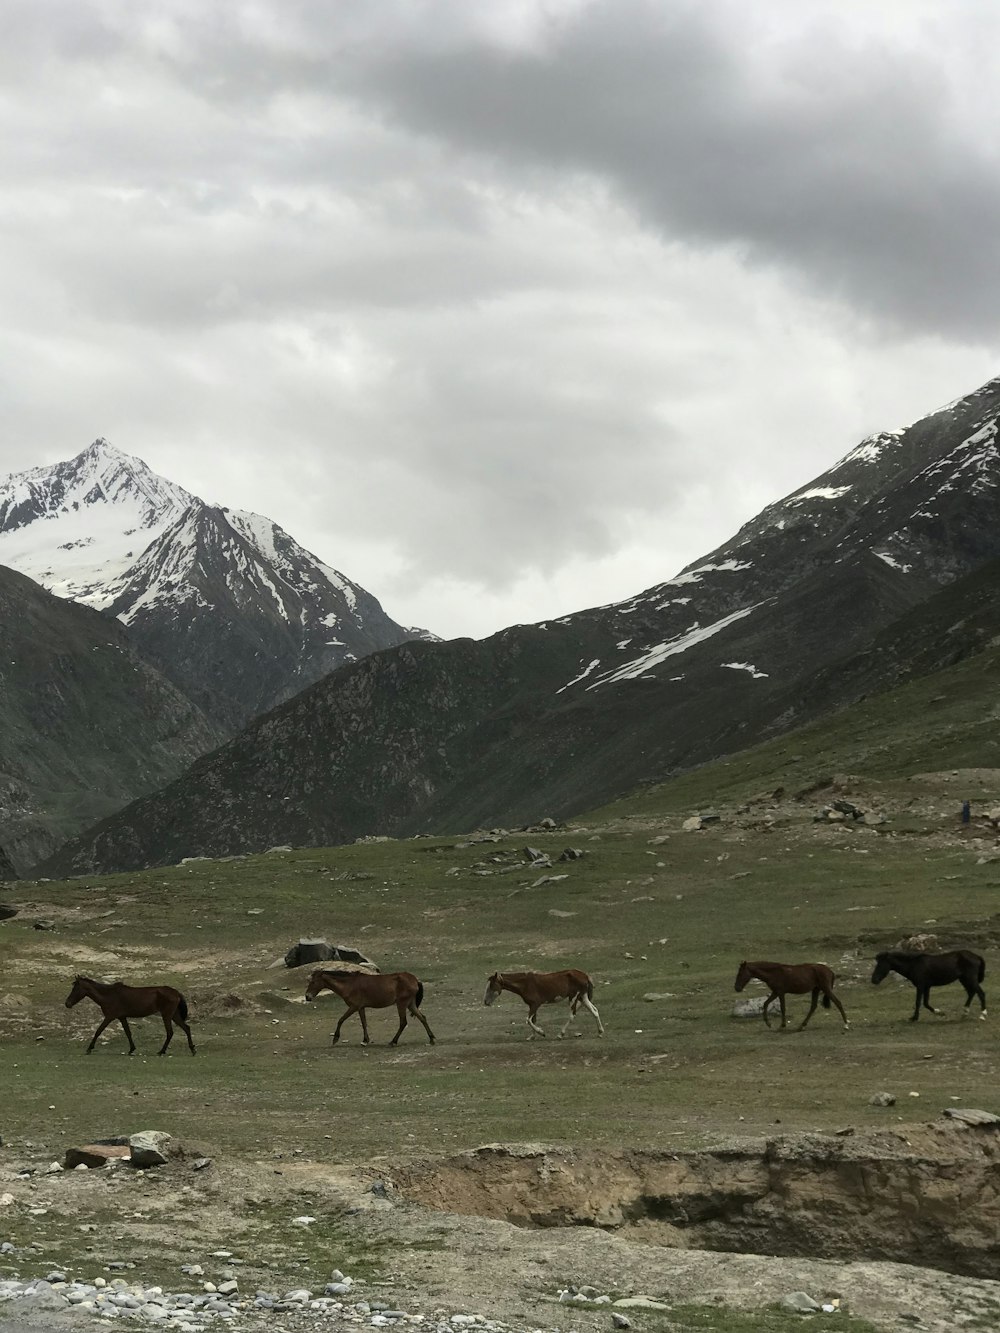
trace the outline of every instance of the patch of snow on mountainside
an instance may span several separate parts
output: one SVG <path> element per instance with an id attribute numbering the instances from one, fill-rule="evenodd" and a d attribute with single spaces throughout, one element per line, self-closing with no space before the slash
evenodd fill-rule
<path id="1" fill-rule="evenodd" d="M 787 506 L 796 505 L 812 499 L 830 500 L 839 498 L 853 488 L 849 485 L 837 487 L 813 487 L 787 498 L 783 503 Z"/>
<path id="2" fill-rule="evenodd" d="M 890 567 L 905 573 L 912 571 L 912 565 L 904 563 L 893 557 L 890 553 L 881 551 L 873 550 L 873 554 Z"/>
<path id="3" fill-rule="evenodd" d="M 600 663 L 601 659 L 597 658 L 592 660 L 586 668 L 577 676 L 558 689 L 557 688 L 556 693 L 561 693 L 575 684 L 588 677 Z"/>
<path id="4" fill-rule="evenodd" d="M 679 654 L 725 630 L 728 626 L 749 615 L 758 608 L 759 603 L 732 613 L 704 627 L 696 624 L 683 634 L 668 640 L 648 650 L 639 657 L 619 668 L 604 674 L 586 688 L 590 690 L 621 681 L 638 678 L 668 658 Z"/>
<path id="5" fill-rule="evenodd" d="M 829 470 L 832 473 L 852 463 L 865 462 L 874 462 L 881 458 L 887 449 L 898 443 L 904 432 L 901 428 L 893 431 L 882 431 L 868 437 L 841 459 Z"/>
<path id="6" fill-rule="evenodd" d="M 755 666 L 749 663 L 741 662 L 726 662 L 721 664 L 721 667 L 748 672 L 755 679 L 764 679 L 768 678 L 768 673 L 762 672 Z"/>

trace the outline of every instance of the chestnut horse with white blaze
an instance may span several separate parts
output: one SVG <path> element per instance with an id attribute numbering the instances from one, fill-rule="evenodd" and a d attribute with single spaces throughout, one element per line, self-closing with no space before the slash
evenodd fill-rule
<path id="1" fill-rule="evenodd" d="M 536 1033 L 544 1037 L 545 1033 L 534 1021 L 541 1005 L 569 999 L 570 1014 L 558 1036 L 563 1037 L 581 1004 L 592 1013 L 597 1024 L 599 1035 L 604 1036 L 604 1028 L 598 1011 L 592 1000 L 594 987 L 591 978 L 582 970 L 571 969 L 552 973 L 521 972 L 496 972 L 489 978 L 483 1004 L 490 1007 L 505 989 L 517 995 L 528 1005 L 527 1022 L 531 1030 L 529 1038 Z"/>
<path id="2" fill-rule="evenodd" d="M 76 976 L 70 993 L 65 1002 L 66 1008 L 72 1008 L 84 998 L 92 999 L 102 1010 L 104 1017 L 94 1034 L 86 1053 L 92 1053 L 99 1036 L 112 1022 L 119 1021 L 129 1042 L 129 1056 L 136 1050 L 127 1019 L 149 1016 L 158 1012 L 164 1023 L 166 1038 L 159 1052 L 161 1056 L 165 1054 L 172 1039 L 174 1021 L 185 1032 L 191 1055 L 196 1053 L 188 1021 L 188 1006 L 184 997 L 177 989 L 167 986 L 131 986 L 121 982 L 106 984 L 87 977 Z"/>
<path id="3" fill-rule="evenodd" d="M 751 962 L 743 961 L 738 970 L 734 990 L 741 992 L 752 978 L 758 979 L 770 988 L 770 993 L 763 1007 L 764 1024 L 771 1027 L 767 1009 L 775 999 L 779 1000 L 781 1015 L 780 1030 L 785 1030 L 787 1023 L 785 995 L 812 993 L 811 1007 L 797 1030 L 803 1030 L 814 1013 L 821 994 L 824 1008 L 829 1009 L 832 1002 L 841 1014 L 844 1031 L 849 1031 L 849 1023 L 842 1004 L 833 991 L 836 975 L 826 964 L 802 964 L 790 965 L 763 961 Z"/>
<path id="4" fill-rule="evenodd" d="M 342 998 L 349 1007 L 340 1019 L 333 1034 L 332 1044 L 338 1044 L 342 1024 L 355 1012 L 359 1015 L 363 1032 L 363 1044 L 371 1044 L 366 1021 L 366 1008 L 396 1007 L 399 1015 L 399 1028 L 389 1044 L 395 1047 L 407 1024 L 407 1013 L 419 1020 L 426 1031 L 431 1044 L 435 1044 L 435 1037 L 420 1009 L 424 994 L 424 987 L 417 977 L 407 972 L 374 975 L 361 972 L 317 969 L 313 972 L 305 993 L 305 1001 L 312 1001 L 324 990 L 328 989 Z"/>

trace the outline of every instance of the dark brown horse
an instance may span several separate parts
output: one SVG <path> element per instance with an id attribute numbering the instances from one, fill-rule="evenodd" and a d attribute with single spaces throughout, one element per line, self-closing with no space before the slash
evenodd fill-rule
<path id="1" fill-rule="evenodd" d="M 583 971 L 571 969 L 552 973 L 521 972 L 517 973 L 495 973 L 489 978 L 483 1004 L 490 1006 L 506 990 L 519 996 L 528 1006 L 527 1022 L 533 1034 L 546 1035 L 534 1020 L 541 1005 L 565 999 L 569 999 L 570 1013 L 558 1036 L 563 1037 L 581 1004 L 592 1013 L 596 1021 L 599 1035 L 604 1036 L 604 1030 L 598 1010 L 592 1001 L 594 987 L 591 978 Z"/>
<path id="2" fill-rule="evenodd" d="M 919 1020 L 921 1006 L 936 1014 L 941 1014 L 929 1003 L 929 991 L 934 986 L 947 985 L 959 980 L 966 991 L 967 997 L 962 1016 L 967 1017 L 972 1000 L 978 996 L 981 1007 L 980 1019 L 986 1019 L 986 998 L 981 984 L 985 975 L 985 961 L 980 955 L 968 950 L 958 950 L 940 954 L 898 951 L 886 951 L 878 954 L 871 980 L 876 986 L 891 972 L 896 972 L 911 982 L 916 990 L 916 1005 L 910 1021 Z"/>
<path id="3" fill-rule="evenodd" d="M 305 1001 L 311 1001 L 326 988 L 343 998 L 348 1007 L 340 1019 L 333 1034 L 332 1045 L 339 1041 L 341 1027 L 348 1017 L 355 1013 L 359 1015 L 363 1032 L 363 1044 L 370 1044 L 365 1012 L 368 1007 L 375 1008 L 396 1007 L 399 1015 L 399 1028 L 389 1044 L 395 1046 L 407 1024 L 407 1013 L 418 1019 L 426 1031 L 432 1045 L 435 1041 L 434 1035 L 420 1008 L 424 994 L 423 984 L 412 974 L 406 972 L 375 975 L 359 972 L 320 969 L 313 972 L 305 993 Z"/>
<path id="4" fill-rule="evenodd" d="M 768 1008 L 775 999 L 779 1000 L 781 1015 L 781 1031 L 785 1030 L 787 1025 L 785 994 L 812 994 L 810 1009 L 798 1029 L 804 1029 L 815 1011 L 821 994 L 824 1008 L 829 1009 L 832 1002 L 842 1015 L 844 1031 L 850 1030 L 844 1007 L 834 992 L 835 973 L 825 964 L 804 964 L 790 965 L 763 961 L 751 962 L 743 961 L 739 966 L 734 989 L 740 993 L 752 978 L 760 980 L 771 990 L 763 1008 L 763 1015 L 766 1025 L 770 1027 Z"/>
<path id="5" fill-rule="evenodd" d="M 76 976 L 70 993 L 65 1002 L 66 1008 L 71 1008 L 85 998 L 93 1000 L 102 1010 L 104 1017 L 87 1048 L 87 1054 L 92 1052 L 99 1036 L 112 1022 L 119 1021 L 129 1041 L 131 1055 L 136 1049 L 127 1018 L 137 1018 L 159 1013 L 164 1023 L 166 1038 L 159 1052 L 163 1056 L 172 1040 L 174 1021 L 185 1032 L 191 1055 L 196 1053 L 188 1020 L 188 1007 L 184 996 L 174 988 L 167 986 L 148 986 L 134 987 L 121 982 L 105 984 L 84 976 Z"/>

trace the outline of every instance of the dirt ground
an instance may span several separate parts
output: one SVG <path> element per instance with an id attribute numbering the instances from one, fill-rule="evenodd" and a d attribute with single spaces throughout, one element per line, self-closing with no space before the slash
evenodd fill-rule
<path id="1" fill-rule="evenodd" d="M 609 1309 L 560 1306 L 557 1293 L 568 1285 L 588 1285 L 616 1297 L 647 1296 L 675 1307 L 693 1303 L 751 1313 L 800 1290 L 821 1301 L 839 1297 L 843 1309 L 888 1331 L 919 1326 L 940 1333 L 962 1327 L 993 1328 L 1000 1325 L 1000 1283 L 894 1262 L 823 1258 L 828 1235 L 818 1227 L 800 1243 L 817 1257 L 777 1257 L 650 1244 L 640 1229 L 578 1225 L 526 1226 L 475 1215 L 485 1185 L 502 1197 L 504 1159 L 524 1177 L 525 1162 L 544 1180 L 572 1161 L 567 1152 L 528 1145 L 496 1146 L 456 1157 L 346 1166 L 283 1155 L 255 1162 L 217 1161 L 196 1173 L 191 1163 L 206 1147 L 187 1146 L 162 1169 L 144 1172 L 118 1168 L 45 1174 L 47 1164 L 23 1144 L 0 1149 L 0 1196 L 14 1199 L 0 1209 L 0 1231 L 20 1245 L 36 1244 L 38 1272 L 56 1265 L 85 1280 L 101 1274 L 110 1261 L 135 1263 L 134 1278 L 173 1290 L 191 1289 L 180 1264 L 201 1262 L 209 1279 L 237 1261 L 241 1292 L 304 1286 L 321 1290 L 334 1266 L 356 1277 L 358 1299 L 381 1300 L 414 1314 L 479 1313 L 518 1328 L 609 1329 Z M 960 1131 L 930 1125 L 924 1133 L 881 1145 L 890 1162 L 912 1148 L 912 1162 L 944 1161 Z M 1000 1145 L 994 1133 L 987 1144 L 974 1135 L 956 1156 L 978 1161 L 985 1179 L 994 1169 Z M 828 1139 L 833 1159 L 868 1162 L 879 1148 Z M 787 1146 L 787 1160 L 800 1164 L 816 1154 L 816 1137 Z M 587 1188 L 610 1191 L 614 1172 L 582 1174 Z M 664 1316 L 631 1310 L 635 1326 L 672 1327 Z M 445 1211 L 414 1200 L 422 1195 L 468 1212 Z M 941 1195 L 927 1189 L 923 1206 L 941 1212 Z M 251 1314 L 240 1325 L 274 1327 L 274 1320 Z M 956 1195 L 970 1199 L 968 1178 L 956 1182 Z M 660 1153 L 658 1167 L 670 1166 L 671 1155 Z M 468 1173 L 468 1194 L 462 1195 L 463 1170 Z M 212 1257 L 221 1248 L 236 1259 Z"/>

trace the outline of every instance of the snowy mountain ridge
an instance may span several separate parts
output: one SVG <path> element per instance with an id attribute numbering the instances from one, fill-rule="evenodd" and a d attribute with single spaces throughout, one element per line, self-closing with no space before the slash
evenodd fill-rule
<path id="1" fill-rule="evenodd" d="M 100 438 L 71 460 L 13 475 L 0 485 L 0 563 L 18 570 L 57 595 L 114 615 L 127 625 L 138 648 L 208 714 L 227 728 L 238 726 L 327 673 L 370 652 L 425 634 L 398 626 L 363 588 L 306 550 L 276 523 L 261 514 L 212 506 Z"/>

